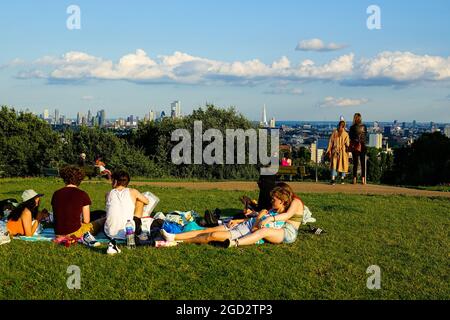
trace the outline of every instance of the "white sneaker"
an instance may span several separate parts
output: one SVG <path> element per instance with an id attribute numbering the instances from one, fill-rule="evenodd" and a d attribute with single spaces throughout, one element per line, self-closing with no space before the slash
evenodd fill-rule
<path id="1" fill-rule="evenodd" d="M 97 241 L 93 235 L 89 232 L 86 232 L 83 236 L 81 240 L 83 244 L 89 247 L 97 247 L 101 245 L 101 243 Z"/>
<path id="2" fill-rule="evenodd" d="M 177 235 L 169 233 L 163 229 L 162 228 L 160 232 L 161 234 L 164 238 L 165 240 L 169 242 L 174 242 L 175 240 L 175 236 Z"/>
<path id="3" fill-rule="evenodd" d="M 107 252 L 105 252 L 109 255 L 114 255 L 118 253 L 121 253 L 121 251 L 117 245 L 115 240 L 111 240 L 108 245 Z"/>

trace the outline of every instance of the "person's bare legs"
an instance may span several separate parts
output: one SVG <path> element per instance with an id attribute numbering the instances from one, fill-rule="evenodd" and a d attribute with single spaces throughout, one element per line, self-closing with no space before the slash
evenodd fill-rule
<path id="1" fill-rule="evenodd" d="M 216 227 L 210 228 L 203 230 L 198 230 L 177 234 L 175 236 L 175 241 L 183 241 L 194 238 L 201 235 L 205 234 L 209 234 L 218 231 L 226 231 L 226 227 L 222 225 Z"/>
<path id="2" fill-rule="evenodd" d="M 183 242 L 188 243 L 203 244 L 207 244 L 213 241 L 218 241 L 222 242 L 226 240 L 231 238 L 231 233 L 228 231 L 218 231 L 210 233 L 202 234 L 201 234 L 196 237 L 189 239 L 188 239 Z"/>
<path id="3" fill-rule="evenodd" d="M 279 244 L 283 243 L 284 237 L 284 229 L 262 228 L 242 238 L 237 240 L 238 245 L 241 246 L 253 245 L 260 240 L 263 239 L 271 243 L 275 244 Z"/>
<path id="4" fill-rule="evenodd" d="M 138 218 L 142 218 L 143 214 L 144 203 L 138 200 L 136 200 L 135 207 L 134 216 Z"/>

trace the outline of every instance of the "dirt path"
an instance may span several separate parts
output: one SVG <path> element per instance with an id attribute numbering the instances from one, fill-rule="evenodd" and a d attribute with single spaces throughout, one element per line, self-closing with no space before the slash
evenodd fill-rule
<path id="1" fill-rule="evenodd" d="M 450 198 L 450 192 L 428 191 L 389 186 L 377 185 L 336 185 L 334 186 L 322 183 L 302 182 L 292 182 L 290 184 L 297 193 L 334 193 L 357 194 L 366 194 L 389 195 L 393 194 L 400 195 L 434 197 L 443 197 Z M 258 189 L 256 182 L 230 181 L 228 182 L 132 182 L 132 185 L 139 186 L 150 186 L 161 187 L 182 188 L 198 190 L 209 190 L 213 189 L 226 190 L 235 190 L 250 191 Z"/>

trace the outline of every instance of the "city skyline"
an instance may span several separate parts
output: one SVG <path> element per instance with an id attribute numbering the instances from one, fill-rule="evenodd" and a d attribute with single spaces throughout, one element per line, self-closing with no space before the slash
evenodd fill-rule
<path id="1" fill-rule="evenodd" d="M 0 12 L 5 13 L 0 20 L 0 26 L 9 32 L 0 34 L 0 40 L 8 45 L 0 54 L 0 104 L 41 113 L 46 108 L 68 115 L 104 108 L 111 117 L 120 117 L 127 113 L 143 115 L 153 108 L 171 114 L 170 101 L 182 101 L 184 113 L 188 114 L 208 101 L 220 107 L 234 107 L 251 121 L 260 121 L 261 107 L 266 104 L 268 112 L 268 121 L 273 117 L 280 121 L 334 121 L 342 114 L 348 121 L 355 112 L 361 112 L 365 121 L 389 121 L 450 122 L 450 44 L 441 40 L 450 37 L 449 2 L 440 0 L 430 2 L 376 1 L 381 13 L 381 29 L 371 30 L 367 27 L 369 1 L 348 1 L 341 3 L 326 1 L 311 3 L 297 1 L 265 2 L 248 1 L 244 3 L 232 0 L 222 3 L 175 1 L 171 4 L 138 2 L 104 4 L 100 2 L 80 0 L 75 3 L 81 11 L 81 30 L 69 30 L 66 25 L 67 8 L 73 3 L 44 0 L 38 4 L 27 0 L 0 3 Z M 111 17 L 120 17 L 120 23 Z"/>

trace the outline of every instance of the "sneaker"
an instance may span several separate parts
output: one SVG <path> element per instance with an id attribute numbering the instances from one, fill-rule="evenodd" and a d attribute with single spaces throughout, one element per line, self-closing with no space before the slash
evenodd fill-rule
<path id="1" fill-rule="evenodd" d="M 111 240 L 108 245 L 108 247 L 106 253 L 109 255 L 114 255 L 118 253 L 121 253 L 121 251 L 117 245 L 116 241 L 115 240 Z"/>
<path id="2" fill-rule="evenodd" d="M 177 235 L 169 233 L 163 229 L 162 228 L 160 232 L 161 234 L 165 240 L 171 242 L 175 241 L 175 236 Z"/>
<path id="3" fill-rule="evenodd" d="M 85 245 L 89 247 L 97 247 L 101 245 L 101 243 L 97 241 L 93 235 L 89 232 L 86 232 L 83 236 L 81 240 L 81 242 Z"/>

